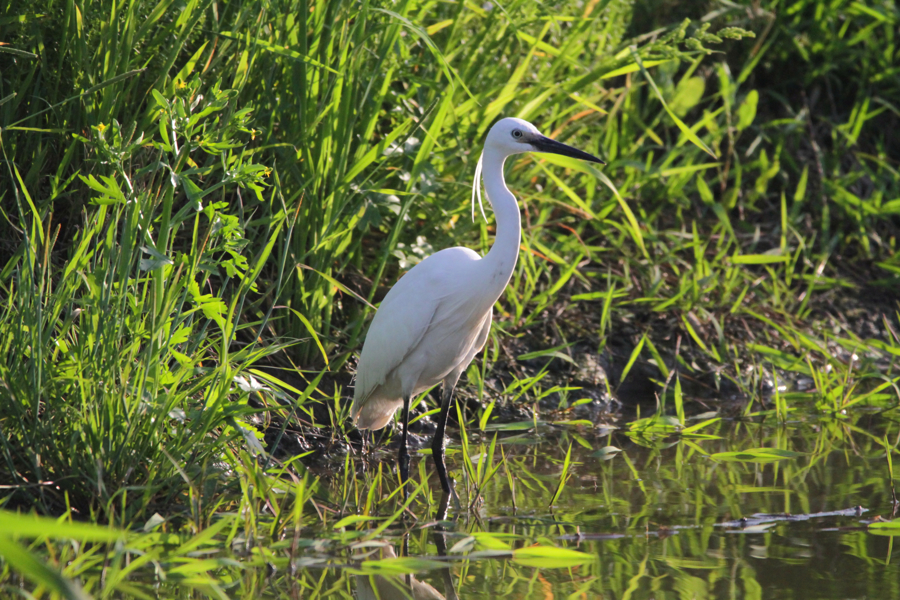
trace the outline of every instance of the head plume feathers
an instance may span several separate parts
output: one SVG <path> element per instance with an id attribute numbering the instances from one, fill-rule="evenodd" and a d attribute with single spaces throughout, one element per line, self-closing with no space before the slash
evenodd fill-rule
<path id="1" fill-rule="evenodd" d="M 483 162 L 483 152 L 479 158 L 476 167 L 473 185 L 472 196 L 472 221 L 475 222 L 475 200 L 477 199 L 481 214 L 486 223 L 487 220 L 483 206 L 481 185 L 481 181 Z"/>

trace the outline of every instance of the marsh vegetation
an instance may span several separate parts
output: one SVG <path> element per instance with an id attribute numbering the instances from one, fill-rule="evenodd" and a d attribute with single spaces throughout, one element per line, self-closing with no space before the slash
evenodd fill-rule
<path id="1" fill-rule="evenodd" d="M 893 459 L 899 442 L 900 293 L 900 63 L 895 2 L 512 2 L 111 1 L 46 0 L 0 6 L 0 587 L 2 594 L 62 597 L 427 597 L 548 596 L 629 598 L 896 597 L 898 587 Z M 471 183 L 484 134 L 499 116 L 518 116 L 609 163 L 599 170 L 563 158 L 535 155 L 511 163 L 506 180 L 520 201 L 524 229 L 519 264 L 499 303 L 488 345 L 461 379 L 446 458 L 462 502 L 444 515 L 426 446 L 413 457 L 411 498 L 401 501 L 393 461 L 397 427 L 366 443 L 347 422 L 356 359 L 372 313 L 388 287 L 428 253 L 451 245 L 488 249 L 494 222 L 471 217 Z M 431 433 L 434 399 L 416 399 L 412 438 Z"/>

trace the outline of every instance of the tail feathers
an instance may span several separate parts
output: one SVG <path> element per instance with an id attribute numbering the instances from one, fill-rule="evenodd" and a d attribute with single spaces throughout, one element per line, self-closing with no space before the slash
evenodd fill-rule
<path id="1" fill-rule="evenodd" d="M 370 397 L 365 403 L 360 406 L 354 405 L 351 411 L 351 419 L 355 422 L 357 429 L 362 429 L 379 430 L 383 428 L 389 423 L 397 409 L 401 407 L 403 403 L 401 400 L 374 398 Z"/>

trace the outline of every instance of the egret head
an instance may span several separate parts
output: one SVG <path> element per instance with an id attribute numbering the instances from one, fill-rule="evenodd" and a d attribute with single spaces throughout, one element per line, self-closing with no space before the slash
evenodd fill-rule
<path id="1" fill-rule="evenodd" d="M 590 154 L 543 136 L 534 125 L 521 119 L 509 117 L 497 121 L 490 130 L 485 141 L 484 150 L 476 165 L 475 176 L 472 194 L 472 217 L 474 222 L 476 198 L 481 211 L 482 216 L 487 220 L 483 209 L 480 184 L 484 158 L 488 156 L 504 159 L 509 156 L 527 152 L 534 152 L 553 153 L 601 164 L 606 163 Z"/>
<path id="2" fill-rule="evenodd" d="M 534 125 L 521 119 L 510 117 L 499 120 L 493 125 L 485 141 L 485 150 L 492 149 L 506 156 L 527 152 L 536 152 L 553 153 L 601 164 L 605 164 L 603 161 L 590 154 L 543 136 Z"/>

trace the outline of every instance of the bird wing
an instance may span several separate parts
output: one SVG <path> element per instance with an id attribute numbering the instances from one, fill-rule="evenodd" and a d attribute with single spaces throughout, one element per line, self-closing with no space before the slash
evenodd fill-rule
<path id="1" fill-rule="evenodd" d="M 458 286 L 460 282 L 448 276 L 459 260 L 471 260 L 480 258 L 475 252 L 464 248 L 450 248 L 431 255 L 401 278 L 392 288 L 380 305 L 367 334 L 357 370 L 351 418 L 355 419 L 371 394 L 408 355 L 416 348 L 433 324 L 442 302 L 449 294 L 449 290 Z"/>
<path id="2" fill-rule="evenodd" d="M 361 354 L 356 376 L 353 406 L 350 413 L 354 419 L 370 395 L 420 342 L 428 330 L 439 304 L 439 299 L 423 290 L 418 290 L 417 277 L 410 277 L 415 274 L 411 271 L 396 283 L 382 302 L 369 328 Z"/>

